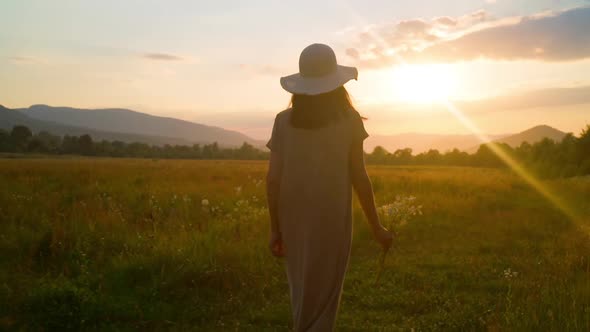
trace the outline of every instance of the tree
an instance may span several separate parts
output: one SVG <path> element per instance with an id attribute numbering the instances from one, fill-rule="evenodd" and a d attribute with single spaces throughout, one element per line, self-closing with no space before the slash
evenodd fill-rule
<path id="1" fill-rule="evenodd" d="M 83 155 L 93 155 L 94 151 L 93 146 L 93 141 L 90 135 L 86 134 L 83 135 L 78 138 L 78 152 Z"/>
<path id="2" fill-rule="evenodd" d="M 571 164 L 576 164 L 576 148 L 577 138 L 571 133 L 567 133 L 563 138 L 559 144 L 558 142 L 557 152 L 554 156 L 553 160 L 558 164 L 562 165 Z"/>
<path id="3" fill-rule="evenodd" d="M 129 156 L 136 157 L 150 157 L 151 155 L 151 151 L 150 146 L 144 143 L 134 142 L 136 143 L 130 143 L 127 147 L 127 153 Z"/>
<path id="4" fill-rule="evenodd" d="M 44 143 L 44 142 L 39 139 L 39 138 L 35 136 L 28 141 L 26 151 L 31 152 L 42 153 L 47 152 L 47 148 Z"/>
<path id="5" fill-rule="evenodd" d="M 473 155 L 474 165 L 478 166 L 491 167 L 496 167 L 505 166 L 504 162 L 500 159 L 496 153 L 496 150 L 501 150 L 505 153 L 511 153 L 511 148 L 506 144 L 502 143 L 498 143 L 490 142 L 492 143 L 481 144 L 476 153 Z"/>
<path id="6" fill-rule="evenodd" d="M 211 144 L 205 144 L 203 147 L 202 151 L 202 155 L 205 159 L 209 159 L 218 158 L 219 156 L 219 148 L 217 142 L 215 142 Z"/>
<path id="7" fill-rule="evenodd" d="M 193 158 L 201 159 L 200 158 L 202 157 L 201 152 L 201 148 L 200 144 L 193 144 L 192 149 Z"/>
<path id="8" fill-rule="evenodd" d="M 28 143 L 32 136 L 32 131 L 27 127 L 22 125 L 18 125 L 13 127 L 10 135 L 14 145 L 18 151 L 25 151 Z"/>
<path id="9" fill-rule="evenodd" d="M 127 146 L 125 142 L 119 141 L 117 140 L 112 142 L 111 147 L 111 156 L 116 157 L 122 157 L 126 155 L 126 148 Z"/>
<path id="10" fill-rule="evenodd" d="M 69 154 L 73 154 L 78 153 L 78 140 L 77 136 L 73 136 L 65 135 L 62 141 L 62 145 L 61 149 L 63 153 Z"/>
<path id="11" fill-rule="evenodd" d="M 580 157 L 580 159 L 586 159 L 590 158 L 590 125 L 587 125 L 585 129 L 583 129 L 579 138 L 577 141 L 577 147 L 578 157 Z"/>
<path id="12" fill-rule="evenodd" d="M 449 165 L 460 166 L 464 166 L 468 165 L 469 158 L 470 156 L 467 152 L 461 151 L 456 148 L 444 154 L 441 159 L 444 164 Z"/>
<path id="13" fill-rule="evenodd" d="M 46 131 L 40 131 L 36 136 L 35 134 L 35 138 L 39 140 L 45 148 L 47 153 L 48 152 L 50 153 L 54 153 L 58 152 L 61 146 L 61 137 L 56 135 L 54 135 Z"/>
<path id="14" fill-rule="evenodd" d="M 0 130 L 0 152 L 11 152 L 13 151 L 13 147 L 9 133 L 1 129 Z"/>
<path id="15" fill-rule="evenodd" d="M 441 160 L 441 155 L 439 151 L 435 149 L 430 149 L 425 155 L 425 159 L 426 163 L 431 164 L 439 164 Z"/>
<path id="16" fill-rule="evenodd" d="M 590 174 L 590 125 L 586 125 L 586 128 L 582 132 L 579 139 L 577 140 L 576 149 L 576 155 L 578 162 L 580 166 L 580 170 L 582 174 Z"/>
<path id="17" fill-rule="evenodd" d="M 403 164 L 409 164 L 411 161 L 413 156 L 412 155 L 412 149 L 410 148 L 406 148 L 404 149 L 400 149 L 396 150 L 393 154 L 394 160 L 395 158 L 396 163 Z"/>
<path id="18" fill-rule="evenodd" d="M 368 162 L 373 163 L 379 163 L 383 164 L 387 163 L 387 159 L 390 154 L 386 149 L 381 146 L 376 146 L 371 154 L 368 155 Z"/>
<path id="19" fill-rule="evenodd" d="M 254 159 L 256 155 L 256 151 L 258 151 L 252 145 L 246 142 L 244 142 L 240 148 L 236 151 L 237 153 L 238 154 L 234 156 L 234 158 L 239 159 Z"/>

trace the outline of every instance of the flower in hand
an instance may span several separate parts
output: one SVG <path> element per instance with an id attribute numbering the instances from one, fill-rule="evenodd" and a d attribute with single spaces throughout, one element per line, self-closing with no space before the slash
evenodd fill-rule
<path id="1" fill-rule="evenodd" d="M 387 252 L 390 248 L 392 244 L 393 240 L 393 236 L 392 232 L 391 232 L 382 226 L 380 224 L 373 232 L 374 237 L 381 246 L 384 252 Z"/>
<path id="2" fill-rule="evenodd" d="M 411 220 L 416 216 L 422 215 L 422 205 L 415 205 L 416 197 L 411 195 L 407 196 L 401 196 L 397 195 L 393 203 L 382 206 L 378 210 L 382 217 L 381 219 L 384 223 L 385 227 L 381 226 L 381 229 L 377 229 L 373 232 L 376 239 L 381 245 L 383 249 L 379 263 L 375 284 L 378 283 L 384 268 L 386 255 L 392 243 L 392 233 L 397 235 L 400 229 L 404 227 Z M 388 232 L 389 237 L 385 236 Z"/>

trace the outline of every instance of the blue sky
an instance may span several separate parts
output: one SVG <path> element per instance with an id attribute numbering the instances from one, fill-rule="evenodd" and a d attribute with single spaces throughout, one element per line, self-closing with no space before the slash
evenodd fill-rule
<path id="1" fill-rule="evenodd" d="M 232 126 L 255 136 L 264 136 L 269 128 L 262 122 L 285 105 L 289 96 L 278 84 L 279 77 L 296 71 L 299 51 L 312 42 L 324 42 L 334 47 L 340 62 L 358 66 L 361 72 L 359 82 L 350 83 L 350 89 L 360 106 L 376 118 L 391 118 L 386 106 L 408 101 L 394 89 L 405 84 L 395 69 L 397 65 L 385 57 L 369 63 L 362 57 L 374 58 L 374 44 L 362 42 L 362 33 L 369 30 L 383 35 L 389 46 L 401 43 L 399 39 L 387 39 L 401 28 L 400 22 L 425 21 L 435 29 L 434 18 L 448 16 L 463 26 L 452 32 L 459 36 L 468 35 L 472 29 L 486 29 L 504 24 L 503 20 L 547 13 L 558 16 L 560 11 L 589 5 L 589 1 L 555 1 L 545 0 L 523 1 L 433 1 L 417 0 L 404 2 L 379 0 L 351 1 L 198 1 L 132 0 L 75 1 L 6 0 L 0 6 L 0 103 L 10 107 L 23 107 L 38 103 L 79 107 L 128 107 L 160 115 L 171 115 L 193 120 L 210 120 L 219 125 L 229 126 L 239 113 L 244 119 L 260 117 L 260 124 L 248 127 Z M 585 52 L 571 58 L 555 60 L 542 58 L 551 51 L 539 46 L 539 57 L 529 58 L 519 53 L 516 59 L 496 58 L 496 54 L 486 54 L 489 59 L 435 60 L 435 64 L 451 62 L 439 78 L 442 86 L 452 79 L 456 86 L 448 97 L 455 99 L 491 98 L 496 95 L 528 90 L 590 85 L 585 76 L 590 68 Z M 416 125 L 397 128 L 392 124 L 372 127 L 379 132 L 419 131 L 420 113 L 412 111 L 415 105 L 409 105 L 405 114 L 416 118 Z M 427 129 L 440 132 L 458 130 L 451 126 Z M 584 118 L 583 111 L 577 111 L 570 126 Z M 481 21 L 472 21 L 469 14 L 484 13 Z M 351 48 L 361 55 L 357 58 L 349 57 Z M 501 132 L 505 128 L 498 125 L 487 130 Z M 580 48 L 585 48 L 587 39 L 582 38 Z M 573 29 L 563 32 L 578 36 Z M 552 115 L 546 122 L 557 120 Z M 580 36 L 588 31 L 579 31 Z"/>

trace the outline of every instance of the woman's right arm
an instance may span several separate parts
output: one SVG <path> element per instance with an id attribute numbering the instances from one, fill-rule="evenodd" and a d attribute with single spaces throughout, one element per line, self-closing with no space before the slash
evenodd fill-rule
<path id="1" fill-rule="evenodd" d="M 282 174 L 282 166 L 281 162 L 280 155 L 276 152 L 271 151 L 269 165 L 266 182 L 267 184 L 267 198 L 271 224 L 270 227 L 271 233 L 280 233 L 279 221 L 278 214 L 278 198 L 280 191 L 280 185 Z"/>
<path id="2" fill-rule="evenodd" d="M 388 250 L 392 243 L 392 234 L 380 224 L 374 201 L 374 196 L 371 182 L 366 171 L 364 160 L 363 141 L 357 141 L 352 144 L 350 154 L 350 168 L 352 184 L 355 190 L 372 232 L 375 238 L 380 244 L 384 250 Z"/>
<path id="3" fill-rule="evenodd" d="M 268 206 L 270 217 L 270 234 L 269 247 L 273 255 L 277 257 L 281 257 L 284 256 L 284 250 L 281 231 L 279 222 L 278 205 L 282 172 L 282 162 L 279 153 L 275 151 L 271 151 L 270 158 L 269 167 L 267 175 L 267 194 Z"/>

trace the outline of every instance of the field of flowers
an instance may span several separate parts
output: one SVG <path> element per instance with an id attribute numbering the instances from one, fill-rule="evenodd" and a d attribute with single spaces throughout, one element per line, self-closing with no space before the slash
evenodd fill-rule
<path id="1" fill-rule="evenodd" d="M 84 330 L 289 330 L 290 324 L 288 289 L 281 261 L 271 256 L 267 248 L 268 222 L 265 193 L 266 162 L 96 159 L 0 159 L 0 330 L 42 330 L 51 331 Z M 372 240 L 357 201 L 354 206 L 354 242 L 337 325 L 341 331 L 533 330 L 590 331 L 590 178 L 558 179 L 544 184 L 580 217 L 573 221 L 516 176 L 502 169 L 435 167 L 395 167 L 377 166 L 368 168 L 383 218 L 389 218 L 401 209 L 411 216 L 411 222 L 403 219 L 391 252 L 387 255 L 378 284 L 374 281 L 380 269 L 380 249 Z"/>

